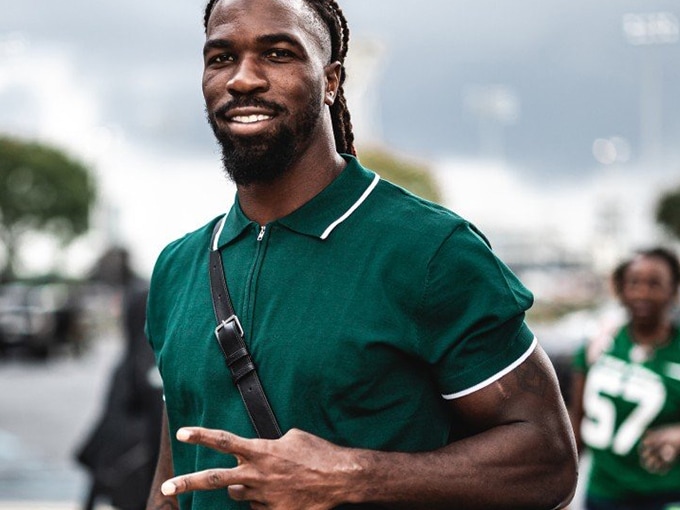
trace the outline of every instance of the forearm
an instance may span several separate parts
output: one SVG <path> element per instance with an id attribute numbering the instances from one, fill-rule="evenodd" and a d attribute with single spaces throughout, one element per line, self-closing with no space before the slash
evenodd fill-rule
<path id="1" fill-rule="evenodd" d="M 496 428 L 449 445 L 437 451 L 422 453 L 388 453 L 360 450 L 355 451 L 354 458 L 357 469 L 351 471 L 347 481 L 350 502 L 374 502 L 391 508 L 428 509 L 444 508 L 471 509 L 518 508 L 527 509 L 551 509 L 567 503 L 571 497 L 575 472 L 572 447 L 568 444 L 561 444 L 548 434 L 527 423 L 515 423 Z"/>
<path id="2" fill-rule="evenodd" d="M 164 494 L 174 495 L 192 491 L 227 488 L 232 499 L 257 503 L 257 507 L 279 510 L 329 510 L 345 503 L 376 503 L 387 508 L 484 510 L 521 508 L 525 510 L 557 508 L 571 498 L 576 482 L 577 465 L 573 435 L 554 375 L 546 369 L 548 361 L 542 351 L 536 350 L 524 363 L 489 386 L 450 402 L 452 412 L 472 435 L 435 451 L 414 453 L 382 452 L 341 447 L 304 431 L 293 428 L 277 440 L 247 439 L 226 431 L 192 427 L 182 428 L 177 433 L 178 440 L 191 444 L 201 445 L 238 458 L 240 463 L 235 468 L 213 469 L 177 476 L 163 485 Z"/>
<path id="3" fill-rule="evenodd" d="M 163 495 L 160 489 L 163 482 L 173 476 L 174 472 L 172 462 L 172 457 L 169 432 L 168 429 L 167 417 L 164 410 L 160 441 L 159 456 L 147 503 L 146 510 L 175 510 L 179 508 L 178 502 L 176 496 L 167 496 Z"/>
<path id="4" fill-rule="evenodd" d="M 559 508 L 571 499 L 575 487 L 578 468 L 573 433 L 549 360 L 538 347 L 529 358 L 512 372 L 493 384 L 473 394 L 451 402 L 452 409 L 460 420 L 476 433 L 436 451 L 412 454 L 398 453 L 356 452 L 358 464 L 363 472 L 356 483 L 359 489 L 353 493 L 357 497 L 395 508 L 415 508 L 500 509 L 521 508 L 525 510 Z"/>

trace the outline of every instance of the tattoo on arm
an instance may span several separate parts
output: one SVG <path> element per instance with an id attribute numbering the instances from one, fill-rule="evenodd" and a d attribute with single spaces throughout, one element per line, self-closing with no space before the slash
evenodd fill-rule
<path id="1" fill-rule="evenodd" d="M 523 390 L 534 394 L 541 397 L 544 396 L 548 386 L 548 380 L 544 371 L 540 368 L 538 364 L 532 360 L 528 360 L 521 364 L 514 372 L 516 376 L 519 387 Z"/>

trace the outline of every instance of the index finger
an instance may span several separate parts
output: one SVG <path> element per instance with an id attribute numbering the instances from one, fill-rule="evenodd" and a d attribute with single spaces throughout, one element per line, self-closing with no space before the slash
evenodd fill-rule
<path id="1" fill-rule="evenodd" d="M 245 457 L 253 451 L 252 446 L 252 440 L 247 439 L 227 431 L 215 429 L 209 429 L 201 427 L 183 427 L 177 431 L 176 436 L 178 440 L 187 443 L 200 445 L 208 447 L 224 453 Z"/>
<path id="2" fill-rule="evenodd" d="M 242 483 L 237 468 L 227 469 L 215 468 L 178 476 L 165 481 L 160 488 L 162 494 L 166 496 L 171 496 L 198 490 L 211 490 L 227 488 L 231 485 Z"/>

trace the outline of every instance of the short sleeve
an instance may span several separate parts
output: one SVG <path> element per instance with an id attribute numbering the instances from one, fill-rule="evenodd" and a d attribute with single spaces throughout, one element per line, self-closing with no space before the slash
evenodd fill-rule
<path id="1" fill-rule="evenodd" d="M 485 238 L 470 223 L 463 223 L 446 238 L 430 261 L 426 284 L 419 310 L 419 348 L 423 357 L 432 365 L 442 394 L 447 398 L 455 398 L 470 393 L 501 376 L 530 354 L 535 344 L 534 335 L 524 322 L 525 312 L 533 303 L 533 296 L 510 269 L 494 254 Z"/>

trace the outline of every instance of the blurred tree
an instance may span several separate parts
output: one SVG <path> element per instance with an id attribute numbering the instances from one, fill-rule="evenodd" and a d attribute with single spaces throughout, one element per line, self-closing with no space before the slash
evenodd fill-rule
<path id="1" fill-rule="evenodd" d="M 670 190 L 662 194 L 657 203 L 656 210 L 656 221 L 670 233 L 675 237 L 680 240 L 680 187 Z"/>
<path id="2" fill-rule="evenodd" d="M 374 147 L 358 148 L 358 157 L 363 165 L 373 170 L 386 179 L 402 187 L 423 198 L 436 202 L 441 202 L 441 195 L 429 167 L 425 164 L 397 156 L 384 148 Z"/>
<path id="3" fill-rule="evenodd" d="M 95 185 L 88 168 L 71 158 L 59 149 L 39 143 L 0 135 L 0 239 L 3 243 L 5 264 L 0 271 L 0 279 L 5 280 L 15 277 L 17 251 L 22 237 L 28 232 L 38 231 L 53 235 L 64 247 L 75 238 L 88 230 L 90 214 L 95 198 Z"/>

